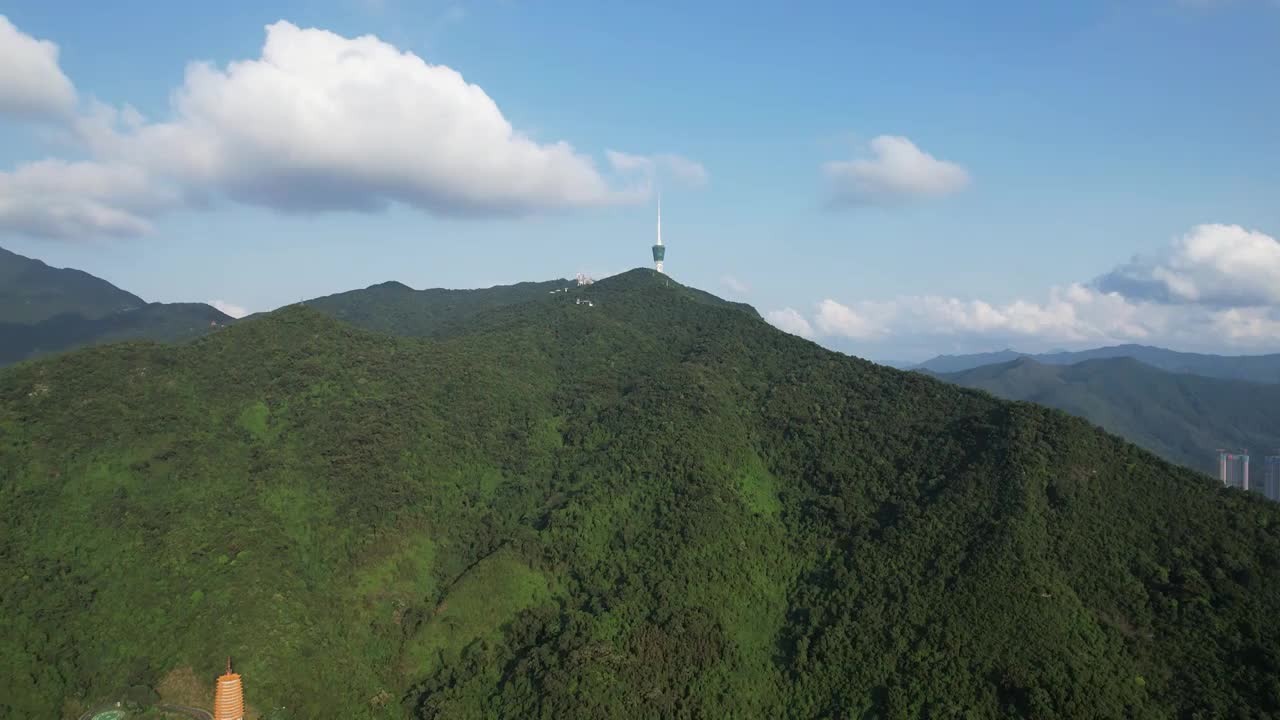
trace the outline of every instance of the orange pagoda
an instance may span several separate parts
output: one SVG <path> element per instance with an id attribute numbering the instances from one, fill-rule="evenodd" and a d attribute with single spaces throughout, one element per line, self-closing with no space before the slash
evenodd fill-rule
<path id="1" fill-rule="evenodd" d="M 243 692 L 240 675 L 233 672 L 230 657 L 228 657 L 226 673 L 218 678 L 216 688 L 213 716 L 215 720 L 244 720 L 244 711 Z"/>

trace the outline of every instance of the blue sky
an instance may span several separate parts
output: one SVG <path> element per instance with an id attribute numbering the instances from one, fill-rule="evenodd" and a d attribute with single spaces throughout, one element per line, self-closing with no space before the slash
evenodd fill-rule
<path id="1" fill-rule="evenodd" d="M 405 2 L 400 0 L 339 0 L 333 3 L 101 4 L 19 0 L 5 4 L 0 58 L 24 57 L 29 71 L 0 82 L 0 245 L 54 264 L 86 269 L 152 301 L 217 300 L 255 311 L 392 278 L 416 287 L 470 287 L 591 272 L 599 276 L 647 263 L 656 191 L 662 189 L 669 270 L 677 279 L 752 304 L 779 326 L 836 348 L 877 359 L 920 359 L 939 352 L 1088 346 L 1129 341 L 1220 352 L 1280 351 L 1280 14 L 1271 0 L 1113 0 L 1064 3 L 807 3 L 799 10 L 782 3 Z M 361 64 L 338 81 L 335 70 L 355 54 Z"/>

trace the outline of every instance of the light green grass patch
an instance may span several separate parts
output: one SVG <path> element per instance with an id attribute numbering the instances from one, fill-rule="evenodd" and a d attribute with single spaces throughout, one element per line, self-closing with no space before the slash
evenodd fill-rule
<path id="1" fill-rule="evenodd" d="M 243 410 L 238 419 L 238 424 L 250 434 L 255 440 L 262 440 L 266 438 L 268 431 L 268 423 L 270 416 L 270 409 L 264 401 L 257 401 Z"/>
<path id="2" fill-rule="evenodd" d="M 538 423 L 530 437 L 530 447 L 536 450 L 557 450 L 564 447 L 562 428 L 564 415 L 557 415 L 545 419 Z"/>
<path id="3" fill-rule="evenodd" d="M 433 598 L 436 593 L 436 583 L 432 573 L 436 552 L 436 545 L 432 538 L 422 535 L 409 538 L 401 546 L 380 559 L 357 570 L 354 585 L 356 594 L 363 599 L 371 601 L 385 598 L 420 601 L 424 598 Z"/>
<path id="4" fill-rule="evenodd" d="M 420 676 L 429 675 L 440 662 L 456 656 L 467 646 L 481 638 L 499 640 L 503 627 L 523 610 L 551 600 L 552 590 L 545 575 L 531 567 L 510 548 L 503 548 L 482 560 L 464 574 L 449 590 L 442 602 L 435 608 L 433 616 L 418 632 L 406 651 L 406 668 Z"/>
<path id="5" fill-rule="evenodd" d="M 778 498 L 775 479 L 755 453 L 751 453 L 739 470 L 737 476 L 737 487 L 744 503 L 751 512 L 771 517 L 776 516 L 781 510 L 781 504 Z"/>

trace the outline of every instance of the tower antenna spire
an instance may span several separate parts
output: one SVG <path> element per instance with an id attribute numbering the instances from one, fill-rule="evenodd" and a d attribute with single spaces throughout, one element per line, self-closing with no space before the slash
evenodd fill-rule
<path id="1" fill-rule="evenodd" d="M 661 196 L 659 191 L 657 198 L 657 234 L 656 243 L 652 248 L 652 253 L 655 270 L 659 273 L 664 273 L 664 269 L 665 247 L 662 240 L 661 215 Z"/>

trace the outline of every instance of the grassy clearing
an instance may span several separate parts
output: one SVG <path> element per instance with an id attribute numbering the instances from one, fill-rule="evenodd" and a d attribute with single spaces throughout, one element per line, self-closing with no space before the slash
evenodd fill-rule
<path id="1" fill-rule="evenodd" d="M 406 653 L 407 665 L 411 672 L 418 675 L 428 675 L 439 662 L 457 656 L 466 646 L 479 639 L 499 640 L 503 626 L 512 620 L 520 611 L 550 601 L 552 590 L 546 576 L 531 567 L 510 548 L 503 548 L 479 562 L 462 576 L 449 590 L 442 602 L 434 609 L 432 618 L 420 629 Z"/>
<path id="2" fill-rule="evenodd" d="M 752 452 L 739 471 L 737 478 L 737 486 L 743 501 L 751 512 L 771 517 L 776 516 L 781 510 L 781 504 L 778 498 L 775 478 L 768 471 L 758 456 Z"/>

